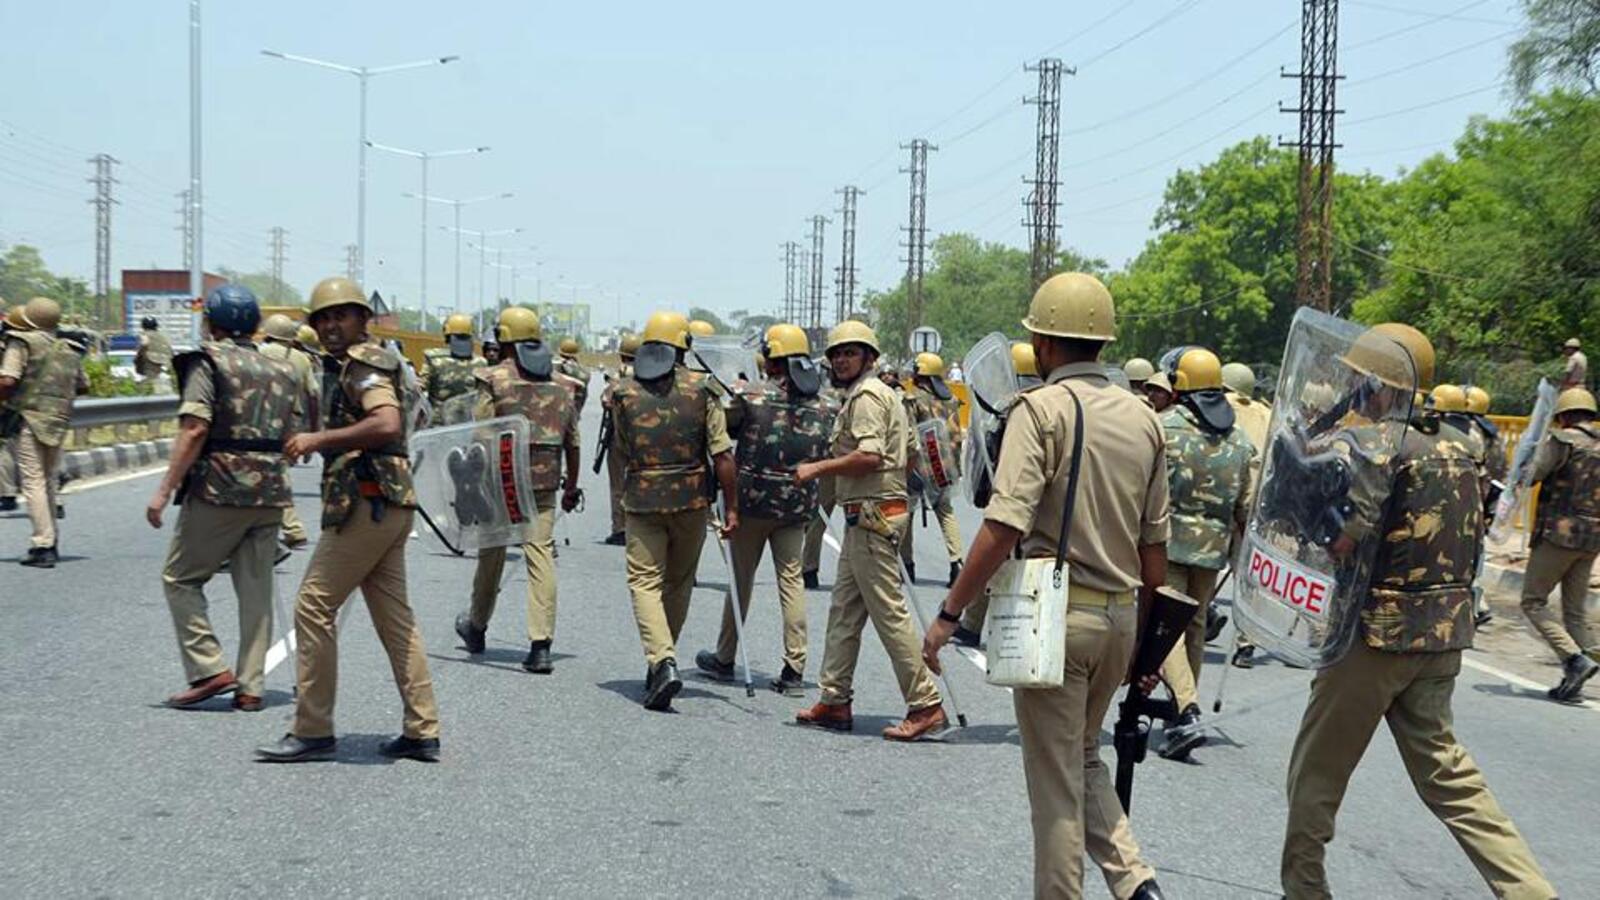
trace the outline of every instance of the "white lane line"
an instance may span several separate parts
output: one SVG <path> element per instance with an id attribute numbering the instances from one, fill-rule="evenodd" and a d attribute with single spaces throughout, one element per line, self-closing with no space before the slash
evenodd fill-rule
<path id="1" fill-rule="evenodd" d="M 1463 653 L 1462 660 L 1463 664 L 1475 670 L 1517 686 L 1543 693 L 1548 690 L 1548 686 L 1479 661 Z M 1583 700 L 1576 703 L 1564 704 L 1588 709 L 1600 713 L 1600 703 L 1588 700 Z M 1590 684 L 1595 683 L 1592 678 Z"/>
<path id="2" fill-rule="evenodd" d="M 159 465 L 120 474 L 87 479 L 71 482 L 57 493 L 64 495 L 77 493 L 98 487 L 105 486 L 164 472 L 166 468 L 165 461 Z"/>

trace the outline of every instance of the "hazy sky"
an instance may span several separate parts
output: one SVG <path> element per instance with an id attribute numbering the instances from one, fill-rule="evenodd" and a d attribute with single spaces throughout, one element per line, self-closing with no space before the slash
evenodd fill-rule
<path id="1" fill-rule="evenodd" d="M 271 226 L 288 229 L 286 279 L 300 289 L 344 269 L 344 246 L 355 241 L 357 82 L 355 77 L 261 56 L 262 47 L 371 67 L 459 53 L 461 62 L 371 79 L 369 138 L 428 151 L 489 144 L 491 153 L 431 164 L 429 193 L 452 197 L 515 191 L 515 198 L 466 208 L 466 228 L 525 230 L 490 245 L 521 249 L 517 299 L 588 299 L 599 327 L 664 304 L 773 310 L 783 297 L 782 241 L 805 239 L 810 215 L 826 213 L 827 309 L 839 253 L 836 188 L 862 186 L 857 251 L 862 286 L 892 287 L 904 269 L 898 244 L 907 209 L 904 140 L 930 137 L 928 231 L 962 230 L 1025 248 L 1021 177 L 1033 171 L 1034 109 L 1020 103 L 1037 85 L 1022 63 L 1053 54 L 1079 70 L 1063 82 L 1061 161 L 1063 241 L 1119 265 L 1141 250 L 1166 177 L 1254 134 L 1293 136 L 1295 84 L 1277 73 L 1298 67 L 1299 3 L 1288 0 L 1065 0 L 1052 3 L 736 3 L 322 2 L 226 3 L 204 3 L 206 265 L 266 270 Z M 119 159 L 112 267 L 182 266 L 176 197 L 188 182 L 188 3 L 177 0 L 30 3 L 0 2 L 7 88 L 0 95 L 0 243 L 36 243 L 53 269 L 92 278 L 95 248 L 87 156 L 106 151 Z M 1341 166 L 1389 174 L 1449 145 L 1471 114 L 1503 112 L 1502 65 L 1521 16 L 1511 0 L 1344 0 L 1340 25 Z M 419 298 L 419 207 L 400 194 L 420 188 L 417 161 L 369 152 L 367 283 L 412 306 Z M 454 300 L 449 208 L 430 209 L 429 307 Z M 477 253 L 463 249 L 463 305 L 478 301 Z"/>

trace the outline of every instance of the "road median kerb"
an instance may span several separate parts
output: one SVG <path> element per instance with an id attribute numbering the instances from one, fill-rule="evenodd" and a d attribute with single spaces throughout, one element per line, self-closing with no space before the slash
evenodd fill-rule
<path id="1" fill-rule="evenodd" d="M 66 452 L 60 470 L 64 483 L 94 477 L 113 475 L 149 467 L 167 459 L 170 455 L 173 440 L 169 438 L 120 444 Z"/>

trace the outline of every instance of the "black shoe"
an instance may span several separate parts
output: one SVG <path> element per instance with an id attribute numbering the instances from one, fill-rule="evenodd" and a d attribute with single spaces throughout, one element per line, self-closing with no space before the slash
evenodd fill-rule
<path id="1" fill-rule="evenodd" d="M 1175 724 L 1166 729 L 1166 741 L 1158 753 L 1162 758 L 1181 761 L 1186 760 L 1192 751 L 1206 743 L 1206 738 L 1200 722 L 1201 714 L 1197 705 L 1191 704 L 1185 708 Z"/>
<path id="2" fill-rule="evenodd" d="M 682 682 L 679 676 L 675 659 L 669 657 L 661 661 L 649 670 L 647 674 L 645 695 L 643 703 L 646 709 L 654 711 L 665 711 L 670 709 L 672 700 L 682 688 Z"/>
<path id="3" fill-rule="evenodd" d="M 789 696 L 799 696 L 803 694 L 804 686 L 803 675 L 793 669 L 786 662 L 778 677 L 770 683 L 771 688 L 777 693 Z"/>
<path id="4" fill-rule="evenodd" d="M 259 761 L 287 763 L 330 760 L 334 758 L 336 749 L 336 737 L 328 737 L 305 739 L 288 732 L 277 742 L 259 747 L 255 751 Z"/>
<path id="5" fill-rule="evenodd" d="M 1206 614 L 1205 639 L 1206 643 L 1214 642 L 1220 635 L 1229 620 L 1227 615 L 1216 611 L 1215 606 L 1208 606 Z"/>
<path id="6" fill-rule="evenodd" d="M 469 614 L 463 613 L 457 616 L 455 622 L 455 631 L 461 639 L 465 648 L 470 654 L 477 655 L 484 653 L 486 629 L 476 627 L 472 625 Z"/>
<path id="7" fill-rule="evenodd" d="M 697 653 L 695 662 L 698 669 L 718 681 L 731 682 L 735 680 L 735 666 L 731 663 L 725 663 L 718 659 L 714 652 L 704 650 Z"/>
<path id="8" fill-rule="evenodd" d="M 981 634 L 958 624 L 952 635 L 952 641 L 959 645 L 974 648 L 979 648 L 981 641 Z"/>
<path id="9" fill-rule="evenodd" d="M 438 762 L 441 744 L 438 738 L 413 738 L 403 734 L 380 744 L 379 751 L 383 756 L 399 759 L 403 758 L 426 762 Z"/>
<path id="10" fill-rule="evenodd" d="M 1489 624 L 1494 618 L 1492 610 L 1486 608 L 1475 614 L 1475 627 L 1482 629 Z"/>
<path id="11" fill-rule="evenodd" d="M 910 583 L 915 584 L 916 582 L 916 567 L 914 562 L 906 561 L 904 564 L 907 577 Z"/>
<path id="12" fill-rule="evenodd" d="M 0 512 L 6 512 L 15 511 L 18 507 L 17 499 L 13 496 L 0 497 Z"/>
<path id="13" fill-rule="evenodd" d="M 549 674 L 553 672 L 553 665 L 550 651 L 551 641 L 546 640 L 532 642 L 527 656 L 522 663 L 524 670 L 534 674 Z"/>
<path id="14" fill-rule="evenodd" d="M 65 510 L 64 505 L 58 503 L 55 507 L 55 519 L 60 520 L 65 518 Z"/>
<path id="15" fill-rule="evenodd" d="M 54 546 L 42 548 L 30 548 L 26 556 L 19 561 L 21 565 L 30 567 L 43 568 L 54 568 L 60 557 Z"/>
<path id="16" fill-rule="evenodd" d="M 292 556 L 293 554 L 289 548 L 280 546 L 274 562 L 274 566 L 281 564 Z"/>
<path id="17" fill-rule="evenodd" d="M 962 569 L 962 562 L 958 560 L 950 562 L 949 580 L 948 578 L 947 587 L 953 587 Z"/>
<path id="18" fill-rule="evenodd" d="M 1249 644 L 1236 649 L 1230 663 L 1234 666 L 1243 669 L 1251 669 L 1254 665 L 1253 659 L 1255 648 Z"/>
<path id="19" fill-rule="evenodd" d="M 1547 693 L 1551 699 L 1563 702 L 1577 701 L 1580 697 L 1583 685 L 1600 670 L 1600 665 L 1582 653 L 1576 653 L 1566 659 L 1563 665 L 1563 676 L 1561 682 Z"/>
<path id="20" fill-rule="evenodd" d="M 614 531 L 604 540 L 604 544 L 614 546 L 626 546 L 626 535 L 624 531 Z"/>
<path id="21" fill-rule="evenodd" d="M 1157 883 L 1153 878 L 1142 883 L 1130 897 L 1130 900 L 1164 900 L 1164 895 L 1161 891 Z"/>
<path id="22" fill-rule="evenodd" d="M 820 589 L 819 573 L 815 570 L 809 570 L 802 573 L 803 584 L 806 589 Z"/>

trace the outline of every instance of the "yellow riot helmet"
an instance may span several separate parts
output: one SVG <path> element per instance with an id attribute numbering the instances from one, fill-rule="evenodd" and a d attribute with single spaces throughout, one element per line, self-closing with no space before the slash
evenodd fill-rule
<path id="1" fill-rule="evenodd" d="M 1438 384 L 1432 391 L 1430 396 L 1432 407 L 1437 411 L 1443 413 L 1459 413 L 1468 411 L 1468 406 L 1466 393 L 1460 386 L 1452 384 Z"/>
<path id="2" fill-rule="evenodd" d="M 711 323 L 704 320 L 696 319 L 688 322 L 687 329 L 691 337 L 705 337 L 714 335 L 717 331 Z"/>
<path id="3" fill-rule="evenodd" d="M 1491 395 L 1485 390 L 1475 385 L 1467 388 L 1466 392 L 1467 398 L 1467 410 L 1470 414 L 1479 415 L 1488 415 L 1491 403 Z"/>
<path id="4" fill-rule="evenodd" d="M 1554 407 L 1552 415 L 1559 416 L 1565 413 L 1577 411 L 1585 411 L 1592 414 L 1600 413 L 1600 409 L 1597 405 L 1594 395 L 1586 389 L 1581 387 L 1572 387 L 1561 392 Z"/>
<path id="5" fill-rule="evenodd" d="M 936 377 L 942 377 L 945 373 L 945 364 L 940 356 L 931 352 L 921 352 L 915 357 L 914 366 L 914 372 L 915 376 Z"/>
<path id="6" fill-rule="evenodd" d="M 809 341 L 803 329 L 791 323 L 778 323 L 769 327 L 766 332 L 763 348 L 761 352 L 766 359 L 779 359 L 795 355 L 810 356 Z"/>
<path id="7" fill-rule="evenodd" d="M 453 313 L 446 318 L 443 325 L 443 332 L 446 336 L 463 335 L 470 338 L 473 332 L 473 318 L 465 313 Z"/>
<path id="8" fill-rule="evenodd" d="M 321 280 L 312 290 L 310 301 L 310 318 L 314 319 L 316 315 L 324 310 L 344 305 L 356 305 L 372 313 L 372 306 L 358 284 L 340 275 Z"/>
<path id="9" fill-rule="evenodd" d="M 526 307 L 508 306 L 500 312 L 495 333 L 496 341 L 502 344 L 524 341 L 542 339 L 542 329 L 538 315 Z"/>
<path id="10" fill-rule="evenodd" d="M 1179 393 L 1192 391 L 1222 389 L 1222 364 L 1216 354 L 1205 348 L 1195 347 L 1186 350 L 1179 356 L 1171 376 L 1173 388 Z"/>
<path id="11" fill-rule="evenodd" d="M 1432 388 L 1435 364 L 1434 348 L 1428 338 L 1415 328 L 1401 323 L 1383 323 L 1373 327 L 1359 337 L 1341 360 L 1361 374 L 1369 375 L 1394 388 L 1424 391 Z M 1393 349 L 1397 343 L 1411 362 L 1409 366 Z"/>
<path id="12" fill-rule="evenodd" d="M 837 324 L 829 332 L 826 352 L 830 352 L 836 348 L 851 343 L 861 344 L 869 348 L 877 355 L 881 352 L 873 329 L 865 323 L 855 320 L 847 320 Z"/>
<path id="13" fill-rule="evenodd" d="M 265 335 L 272 340 L 288 343 L 295 340 L 298 332 L 298 325 L 294 320 L 282 313 L 275 313 L 267 317 L 263 324 L 262 329 Z"/>
<path id="14" fill-rule="evenodd" d="M 1108 341 L 1115 338 L 1115 313 L 1113 300 L 1109 291 L 1099 279 L 1085 273 L 1069 272 L 1054 275 L 1038 287 L 1030 303 L 1028 315 L 1022 323 L 1030 332 L 1052 336 L 1089 340 Z"/>
<path id="15" fill-rule="evenodd" d="M 315 330 L 310 325 L 300 324 L 295 335 L 295 340 L 303 347 L 307 349 L 320 352 L 321 348 L 320 340 Z"/>
<path id="16" fill-rule="evenodd" d="M 623 334 L 619 340 L 618 349 L 619 356 L 625 361 L 633 359 L 639 348 L 641 343 L 639 335 L 629 332 Z"/>
<path id="17" fill-rule="evenodd" d="M 1136 384 L 1147 380 L 1156 373 L 1153 364 L 1145 358 L 1136 357 L 1128 360 L 1123 366 L 1124 374 L 1128 377 L 1129 381 Z"/>
<path id="18" fill-rule="evenodd" d="M 1011 346 L 1011 355 L 1014 370 L 1019 377 L 1039 377 L 1036 355 L 1030 342 L 1013 342 Z"/>
<path id="19" fill-rule="evenodd" d="M 559 351 L 562 356 L 567 357 L 576 357 L 580 349 L 577 341 L 570 337 L 562 339 L 559 344 Z"/>
<path id="20" fill-rule="evenodd" d="M 680 356 L 689 347 L 689 322 L 681 313 L 662 311 L 651 315 L 647 322 L 642 335 L 641 344 L 635 355 L 635 377 L 643 382 L 664 377 L 672 372 Z"/>

